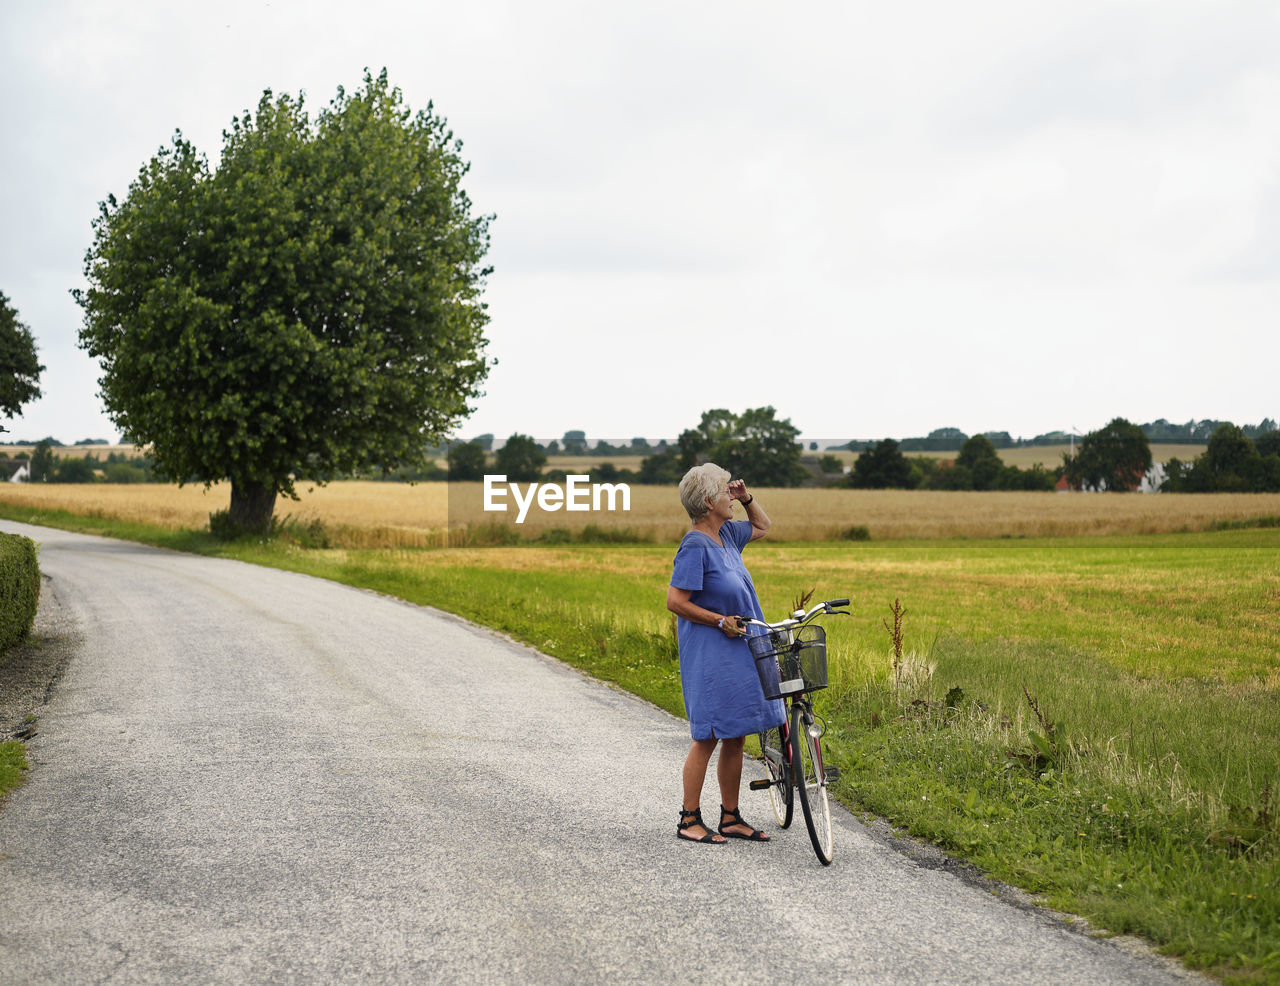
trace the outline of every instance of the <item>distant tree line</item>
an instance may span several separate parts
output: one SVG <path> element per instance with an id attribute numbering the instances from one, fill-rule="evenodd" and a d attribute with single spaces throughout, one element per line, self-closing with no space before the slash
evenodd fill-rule
<path id="1" fill-rule="evenodd" d="M 1162 418 L 1157 421 L 1139 426 L 1151 442 L 1166 444 L 1206 444 L 1224 426 L 1234 426 L 1232 422 L 1207 419 L 1199 421 L 1193 420 L 1181 425 L 1172 424 Z M 1275 432 L 1280 427 L 1274 419 L 1265 418 L 1256 425 L 1243 425 L 1238 428 L 1244 436 L 1254 440 L 1268 433 Z"/>
<path id="2" fill-rule="evenodd" d="M 6 444 L 23 446 L 27 445 L 32 446 L 44 444 L 52 448 L 62 448 L 112 445 L 113 443 L 106 439 L 92 439 L 88 438 L 79 440 L 70 446 L 51 436 L 47 436 L 39 440 L 25 439 L 19 439 L 6 442 Z"/>
<path id="3" fill-rule="evenodd" d="M 1244 429 L 1226 422 L 1217 427 L 1208 440 L 1206 451 L 1188 463 L 1172 457 L 1165 465 L 1165 476 L 1160 490 L 1168 492 L 1280 492 L 1280 431 L 1274 428 L 1252 437 Z"/>
<path id="4" fill-rule="evenodd" d="M 670 444 L 664 439 L 653 443 L 640 436 L 625 443 L 613 444 L 604 440 L 589 441 L 584 430 L 569 430 L 559 439 L 554 439 L 540 446 L 548 455 L 604 457 L 611 456 L 647 456 L 664 452 Z M 1210 419 L 1192 420 L 1182 424 L 1173 424 L 1165 419 L 1136 426 L 1152 444 L 1206 444 L 1216 430 L 1227 422 Z M 905 453 L 926 451 L 951 452 L 961 449 L 972 436 L 956 427 L 942 427 L 932 431 L 926 436 L 894 440 L 898 450 Z M 1029 438 L 1014 438 L 1009 431 L 989 431 L 978 433 L 997 450 L 1025 447 L 1067 445 L 1079 441 L 1082 436 L 1058 429 Z M 826 451 L 867 451 L 879 445 L 882 439 L 853 439 L 846 442 L 824 446 Z M 1273 419 L 1265 418 L 1256 425 L 1241 425 L 1240 429 L 1246 437 L 1253 439 L 1279 427 Z M 491 452 L 496 437 L 492 434 L 484 434 L 468 440 Z M 819 451 L 818 442 L 809 442 L 809 451 Z"/>
<path id="5" fill-rule="evenodd" d="M 103 458 L 96 458 L 86 453 L 83 457 L 73 456 L 55 456 L 54 447 L 67 448 L 47 439 L 36 443 L 30 455 L 20 452 L 10 460 L 7 453 L 0 453 L 0 461 L 27 462 L 29 482 L 66 483 L 85 483 L 102 482 L 122 484 L 160 481 L 153 473 L 153 462 L 148 455 L 110 452 Z M 100 444 L 96 442 L 83 442 L 76 445 Z"/>
<path id="6" fill-rule="evenodd" d="M 807 458 L 791 419 L 780 419 L 772 406 L 734 413 L 726 409 L 710 409 L 674 443 L 634 438 L 629 444 L 589 443 L 584 431 L 566 431 L 562 439 L 544 444 L 517 432 L 496 448 L 492 433 L 432 448 L 425 466 L 342 477 L 403 481 L 480 481 L 486 473 L 502 473 L 514 482 L 563 482 L 568 473 L 588 474 L 594 482 L 674 485 L 691 465 L 713 460 L 752 485 L 781 487 L 805 485 L 844 486 L 861 489 L 990 490 L 1052 490 L 1064 477 L 1069 488 L 1102 491 L 1136 490 L 1152 468 L 1150 425 L 1135 425 L 1120 417 L 1081 437 L 1056 470 L 1037 465 L 1023 470 L 1002 462 L 998 445 L 989 433 L 965 437 L 958 429 L 938 429 L 928 437 L 948 452 L 961 442 L 954 461 L 907 454 L 910 442 L 886 438 L 866 445 L 845 475 L 840 459 L 829 453 L 815 457 L 816 443 L 810 444 Z M 1190 462 L 1170 458 L 1160 490 L 1167 492 L 1280 492 L 1280 429 L 1238 426 L 1219 422 L 1206 440 L 1207 451 Z M 45 438 L 30 456 L 31 480 L 49 482 L 155 482 L 150 457 L 112 452 L 102 459 L 53 455 L 57 442 Z M 592 457 L 581 469 L 546 468 L 550 455 Z M 610 455 L 639 457 L 637 468 L 624 468 L 599 458 Z M 1190 434 L 1202 423 L 1176 427 Z M 77 445 L 101 444 L 100 440 L 85 440 Z M 1171 441 L 1165 431 L 1159 441 Z"/>
<path id="7" fill-rule="evenodd" d="M 815 473 L 800 463 L 803 451 L 797 440 L 800 431 L 787 419 L 779 419 L 774 408 L 767 406 L 734 413 L 724 408 L 705 411 L 696 427 L 685 430 L 674 445 L 663 441 L 652 445 L 643 438 L 633 438 L 628 446 L 599 443 L 589 448 L 584 431 L 567 431 L 562 439 L 543 446 L 527 435 L 514 434 L 492 454 L 493 435 L 452 445 L 446 451 L 450 480 L 480 480 L 486 472 L 501 472 L 511 481 L 562 481 L 569 471 L 590 475 L 594 482 L 674 485 L 692 465 L 713 460 L 753 486 L 796 486 L 810 480 Z M 611 455 L 641 456 L 637 469 L 621 468 L 611 462 L 597 463 L 579 470 L 544 469 L 549 454 L 602 456 Z"/>
<path id="8" fill-rule="evenodd" d="M 1165 444 L 1205 444 L 1220 426 L 1232 423 L 1208 419 L 1188 421 L 1184 424 L 1173 424 L 1164 419 L 1135 426 L 1145 435 L 1150 443 Z M 960 448 L 971 437 L 958 428 L 945 427 L 933 430 L 926 437 L 912 437 L 899 440 L 898 447 L 903 452 L 926 451 L 952 451 Z M 1065 431 L 1057 430 L 1038 435 L 1032 438 L 1013 438 L 1008 431 L 991 431 L 980 433 L 997 449 L 1061 445 L 1070 444 L 1077 436 Z M 1240 429 L 1246 437 L 1253 438 L 1277 429 L 1277 423 L 1273 419 L 1265 418 L 1256 425 L 1243 425 Z M 858 452 L 872 448 L 877 442 L 873 440 L 855 439 L 833 448 Z"/>
<path id="9" fill-rule="evenodd" d="M 1272 426 L 1265 430 L 1243 428 L 1230 423 L 1218 423 L 1207 439 L 1206 451 L 1189 463 L 1174 457 L 1167 461 L 1159 488 L 1163 492 L 1280 492 L 1280 432 L 1269 418 L 1261 423 Z M 1152 459 L 1146 430 L 1117 417 L 1104 428 L 1083 437 L 1074 455 L 1065 455 L 1062 473 L 1073 488 L 1119 491 L 1136 489 L 1152 468 Z"/>
<path id="10" fill-rule="evenodd" d="M 954 463 L 904 456 L 901 443 L 889 438 L 873 444 L 859 455 L 850 474 L 845 475 L 839 458 L 830 454 L 805 459 L 797 428 L 787 419 L 780 419 L 772 406 L 734 412 L 722 408 L 705 411 L 695 427 L 683 431 L 676 442 L 651 445 L 643 439 L 633 439 L 626 453 L 646 447 L 652 452 L 642 457 L 637 469 L 620 468 L 612 462 L 597 463 L 583 469 L 596 482 L 675 485 L 687 469 L 700 462 L 714 461 L 751 485 L 778 487 L 814 485 L 878 489 L 888 488 L 958 490 L 1052 490 L 1059 475 L 1038 465 L 1025 470 L 1003 464 L 992 441 L 983 435 L 966 438 Z M 559 441 L 542 446 L 526 435 L 514 434 L 494 453 L 492 434 L 447 449 L 448 471 L 450 479 L 478 481 L 488 472 L 500 471 L 511 481 L 563 481 L 566 469 L 544 470 L 548 454 L 600 456 L 599 446 L 588 448 L 585 432 L 570 431 Z M 616 453 L 623 447 L 609 446 Z"/>
<path id="11" fill-rule="evenodd" d="M 1023 470 L 1002 462 L 992 441 L 986 435 L 975 435 L 965 440 L 956 459 L 952 462 L 923 457 L 908 457 L 903 454 L 903 444 L 887 437 L 858 454 L 846 485 L 859 489 L 980 490 L 1053 490 L 1059 475 L 1038 465 Z"/>

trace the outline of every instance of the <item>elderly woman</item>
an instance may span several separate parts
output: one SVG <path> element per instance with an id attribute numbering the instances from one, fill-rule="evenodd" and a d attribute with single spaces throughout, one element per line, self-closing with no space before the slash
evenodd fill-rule
<path id="1" fill-rule="evenodd" d="M 741 480 L 730 481 L 730 473 L 710 462 L 690 469 L 678 485 L 682 502 L 692 522 L 677 551 L 666 605 L 678 618 L 678 642 L 683 695 L 693 741 L 683 769 L 683 804 L 677 837 L 698 843 L 723 844 L 727 837 L 768 842 L 768 837 L 745 822 L 738 811 L 744 736 L 778 726 L 784 721 L 783 704 L 765 699 L 739 617 L 763 619 L 759 601 L 741 555 L 744 546 L 768 533 L 771 521 Z M 718 741 L 721 745 L 717 773 L 721 796 L 721 813 L 717 836 L 702 820 L 699 801 L 708 765 Z M 743 504 L 746 521 L 732 521 L 734 500 Z"/>

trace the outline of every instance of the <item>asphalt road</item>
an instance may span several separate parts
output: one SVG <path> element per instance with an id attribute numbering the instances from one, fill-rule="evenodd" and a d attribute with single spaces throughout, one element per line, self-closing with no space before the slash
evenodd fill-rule
<path id="1" fill-rule="evenodd" d="M 842 810 L 837 816 L 835 865 L 818 866 L 801 823 L 777 831 L 763 794 L 744 795 L 744 814 L 776 836 L 770 845 L 694 846 L 674 839 L 687 726 L 662 711 L 580 676 L 552 659 L 448 615 L 309 577 L 0 521 L 41 543 L 40 563 L 74 652 L 28 747 L 34 770 L 0 813 L 0 983 L 778 983 L 1166 984 L 1195 978 L 1132 944 L 1091 938 L 1050 913 L 1008 902 L 933 862 L 916 860 Z M 719 800 L 710 779 L 703 806 L 713 815 Z"/>

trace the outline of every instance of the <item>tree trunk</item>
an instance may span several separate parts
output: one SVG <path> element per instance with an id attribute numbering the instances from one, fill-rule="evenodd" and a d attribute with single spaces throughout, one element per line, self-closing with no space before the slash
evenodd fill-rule
<path id="1" fill-rule="evenodd" d="M 261 483 L 243 482 L 232 480 L 229 519 L 232 525 L 239 530 L 251 534 L 264 536 L 270 533 L 275 501 L 278 494 L 273 486 Z"/>

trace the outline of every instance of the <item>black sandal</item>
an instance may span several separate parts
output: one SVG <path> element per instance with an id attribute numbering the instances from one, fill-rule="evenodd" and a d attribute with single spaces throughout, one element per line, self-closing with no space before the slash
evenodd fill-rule
<path id="1" fill-rule="evenodd" d="M 692 811 L 680 810 L 681 820 L 678 825 L 676 834 L 679 839 L 698 843 L 720 845 L 725 844 L 723 839 L 717 840 L 703 821 L 699 808 Z M 696 838 L 691 835 L 686 835 L 685 830 L 695 826 L 701 826 L 706 830 L 706 834 L 700 838 Z"/>
<path id="2" fill-rule="evenodd" d="M 721 819 L 718 832 L 726 838 L 734 838 L 760 842 L 767 842 L 772 840 L 762 831 L 756 830 L 742 818 L 738 810 L 727 810 L 721 804 Z M 742 825 L 752 829 L 751 834 L 745 834 L 725 831 L 726 826 Z"/>

